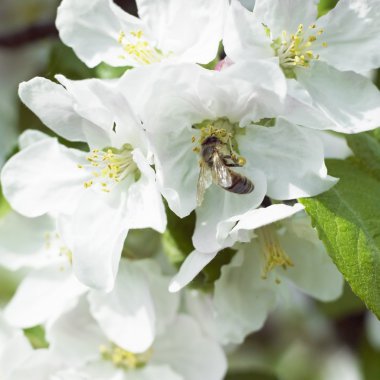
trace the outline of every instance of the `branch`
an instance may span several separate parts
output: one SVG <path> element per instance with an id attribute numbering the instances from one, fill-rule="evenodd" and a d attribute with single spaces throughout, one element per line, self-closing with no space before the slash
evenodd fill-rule
<path id="1" fill-rule="evenodd" d="M 33 25 L 25 29 L 12 33 L 5 35 L 0 36 L 0 48 L 18 48 L 33 42 L 49 37 L 58 37 L 58 32 L 53 22 L 44 24 Z"/>

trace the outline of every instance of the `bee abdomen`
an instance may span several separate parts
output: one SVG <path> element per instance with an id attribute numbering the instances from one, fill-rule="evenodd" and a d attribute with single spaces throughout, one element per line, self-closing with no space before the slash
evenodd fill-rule
<path id="1" fill-rule="evenodd" d="M 228 187 L 224 187 L 225 190 L 235 193 L 240 194 L 247 194 L 252 192 L 254 188 L 254 185 L 251 180 L 250 180 L 246 177 L 236 173 L 237 172 L 232 172 L 232 185 Z"/>

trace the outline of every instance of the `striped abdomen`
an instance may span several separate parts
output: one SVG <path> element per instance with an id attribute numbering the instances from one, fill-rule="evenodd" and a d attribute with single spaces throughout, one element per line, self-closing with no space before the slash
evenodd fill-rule
<path id="1" fill-rule="evenodd" d="M 251 180 L 250 180 L 246 177 L 229 169 L 230 174 L 232 181 L 232 182 L 231 186 L 227 187 L 222 187 L 226 190 L 234 193 L 241 194 L 246 194 L 251 193 L 254 189 L 254 185 Z"/>

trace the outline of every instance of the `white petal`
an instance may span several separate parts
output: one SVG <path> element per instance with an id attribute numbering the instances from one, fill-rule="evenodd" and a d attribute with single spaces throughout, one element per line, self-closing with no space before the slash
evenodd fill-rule
<path id="1" fill-rule="evenodd" d="M 22 133 L 19 137 L 18 142 L 19 140 L 19 146 L 21 150 L 26 148 L 31 145 L 42 140 L 52 137 L 40 131 L 32 129 L 28 129 Z"/>
<path id="2" fill-rule="evenodd" d="M 380 322 L 378 318 L 373 314 L 369 312 L 368 312 L 366 316 L 365 323 L 365 327 L 367 339 L 369 340 L 372 346 L 378 350 L 380 349 Z"/>
<path id="3" fill-rule="evenodd" d="M 198 380 L 203 378 L 210 380 L 219 380 L 224 377 L 227 367 L 226 357 L 222 349 L 211 338 L 204 337 L 199 327 L 191 317 L 184 315 L 179 315 L 169 329 L 170 334 L 163 334 L 157 338 L 153 347 L 154 353 L 152 359 L 152 363 L 161 364 L 168 364 L 178 373 L 182 375 L 185 380 Z"/>
<path id="4" fill-rule="evenodd" d="M 55 138 L 49 138 L 38 142 L 21 151 L 10 159 L 4 167 L 1 174 L 1 179 L 4 195 L 15 210 L 26 216 L 32 217 L 39 216 L 47 212 L 53 211 L 69 213 L 76 207 L 76 203 L 85 190 L 83 184 L 89 178 L 83 170 L 78 169 L 77 165 L 83 163 L 84 156 L 81 152 L 67 148 L 59 143 Z"/>
<path id="5" fill-rule="evenodd" d="M 130 93 L 130 88 L 135 86 L 138 87 L 143 84 L 144 78 L 139 75 L 132 74 L 127 77 L 132 77 L 135 81 L 133 83 L 124 77 L 122 83 L 118 83 L 118 87 L 115 88 L 116 82 L 111 83 L 99 80 L 93 80 L 88 84 L 91 84 L 91 92 L 96 95 L 98 99 L 101 99 L 101 104 L 107 111 L 107 118 L 111 117 L 111 125 L 113 128 L 112 132 L 109 130 L 110 138 L 110 146 L 116 148 L 120 148 L 127 143 L 131 145 L 135 148 L 140 148 L 145 154 L 147 150 L 147 139 L 142 126 L 141 121 L 134 111 L 136 107 L 131 105 L 120 93 Z M 83 109 L 83 106 L 81 112 L 89 113 L 93 112 L 95 120 L 99 116 L 91 108 Z M 79 81 L 70 81 L 77 86 Z M 137 89 L 133 91 L 133 97 L 135 97 Z M 136 83 L 136 77 L 141 80 Z M 131 70 L 133 74 L 136 70 Z"/>
<path id="6" fill-rule="evenodd" d="M 244 251 L 236 254 L 230 264 L 223 267 L 221 277 L 215 282 L 214 303 L 216 314 L 216 320 L 218 324 L 218 333 L 220 341 L 224 344 L 231 343 L 242 343 L 244 339 L 248 334 L 258 330 L 263 326 L 269 312 L 274 308 L 276 300 L 276 295 L 272 284 L 261 277 L 261 263 L 258 254 L 258 247 L 256 243 L 247 245 Z"/>
<path id="7" fill-rule="evenodd" d="M 347 133 L 356 133 L 361 132 L 375 128 L 380 124 L 380 92 L 372 82 L 367 78 L 353 72 L 341 72 L 329 65 L 320 61 L 315 61 L 309 69 L 303 70 L 297 70 L 297 79 L 305 88 L 309 93 L 313 101 L 313 106 L 332 122 L 331 129 L 338 132 Z"/>
<path id="8" fill-rule="evenodd" d="M 287 79 L 287 85 L 288 91 L 283 110 L 278 114 L 295 124 L 319 130 L 334 129 L 335 123 L 321 110 L 314 106 L 313 99 L 306 89 L 296 79 Z"/>
<path id="9" fill-rule="evenodd" d="M 342 71 L 353 70 L 360 73 L 371 69 L 375 69 L 380 66 L 379 41 L 378 36 L 380 32 L 380 25 L 378 21 L 380 17 L 380 8 L 378 0 L 341 0 L 337 3 L 336 7 L 318 20 L 318 27 L 325 29 L 320 41 L 327 41 L 327 47 L 321 47 L 314 49 L 316 53 L 320 54 L 321 58 L 326 61 L 331 65 Z"/>
<path id="10" fill-rule="evenodd" d="M 180 290 L 195 278 L 198 273 L 216 256 L 217 252 L 207 253 L 203 253 L 196 251 L 194 251 L 188 255 L 185 260 L 182 264 L 180 269 L 178 273 L 173 278 L 170 283 L 169 288 L 169 292 L 177 292 Z"/>
<path id="11" fill-rule="evenodd" d="M 101 380 L 105 379 L 110 380 L 125 380 L 124 371 L 113 366 L 111 362 L 107 362 L 104 360 L 100 359 L 85 363 L 75 368 L 65 369 L 56 373 L 50 380 Z"/>
<path id="12" fill-rule="evenodd" d="M 271 42 L 270 38 L 266 36 L 264 27 L 261 23 L 254 19 L 252 13 L 243 7 L 238 0 L 232 0 L 227 17 L 224 31 L 223 42 L 227 56 L 235 62 L 239 62 L 243 60 L 258 59 L 262 59 L 269 58 L 274 56 L 274 51 L 270 46 Z"/>
<path id="13" fill-rule="evenodd" d="M 77 281 L 73 275 L 67 258 L 62 258 L 61 264 L 57 263 L 48 267 L 33 271 L 28 274 L 21 283 L 18 288 L 15 295 L 7 305 L 4 312 L 5 317 L 12 325 L 23 328 L 27 328 L 35 326 L 45 322 L 56 314 L 60 312 L 70 305 L 78 296 L 88 290 Z"/>
<path id="14" fill-rule="evenodd" d="M 155 380 L 159 379 L 168 380 L 186 380 L 177 374 L 167 365 L 152 365 L 150 364 L 142 368 L 131 370 L 126 374 L 124 370 L 116 368 L 112 363 L 101 360 L 93 361 L 76 368 L 60 372 L 50 380 L 131 380 Z"/>
<path id="15" fill-rule="evenodd" d="M 229 233 L 241 216 L 247 212 L 256 208 L 262 203 L 267 190 L 265 175 L 261 171 L 247 168 L 243 173 L 254 183 L 255 187 L 252 193 L 246 194 L 237 194 L 229 192 L 216 185 L 212 185 L 207 191 L 202 205 L 196 209 L 196 224 L 193 237 L 194 248 L 200 252 L 208 252 L 217 251 L 234 243 L 230 238 Z"/>
<path id="16" fill-rule="evenodd" d="M 44 216 L 37 218 L 26 218 L 15 212 L 11 211 L 0 220 L 0 265 L 12 270 L 17 270 L 24 266 L 38 268 L 50 262 L 53 258 L 46 244 L 46 233 L 55 233 L 55 224 L 52 218 L 48 216 Z"/>
<path id="17" fill-rule="evenodd" d="M 36 77 L 29 81 L 21 83 L 19 87 L 19 95 L 24 104 L 29 108 L 40 118 L 43 123 L 56 133 L 66 139 L 73 141 L 103 141 L 105 146 L 108 139 L 105 131 L 97 125 L 79 115 L 75 109 L 77 102 L 74 96 L 64 89 L 64 87 L 44 78 Z M 91 102 L 92 99 L 86 94 L 86 102 Z M 97 110 L 93 104 L 93 109 Z M 99 121 L 103 118 L 98 117 Z M 64 78 L 62 75 L 58 77 Z"/>
<path id="18" fill-rule="evenodd" d="M 130 374 L 130 378 L 127 380 L 156 380 L 160 379 L 169 380 L 187 380 L 187 378 L 177 373 L 165 363 L 161 365 L 152 365 L 150 364 L 147 366 Z"/>
<path id="19" fill-rule="evenodd" d="M 132 263 L 124 261 L 121 263 L 114 289 L 109 293 L 94 291 L 90 293 L 89 298 L 92 314 L 97 321 L 109 340 L 130 352 L 140 353 L 145 351 L 152 345 L 155 335 L 155 315 L 154 306 L 147 279 L 143 273 Z"/>
<path id="20" fill-rule="evenodd" d="M 318 238 L 317 233 L 311 226 L 309 219 L 305 216 L 300 215 L 302 217 L 287 221 L 288 229 L 283 236 L 278 237 L 281 246 L 289 256 L 294 264 L 293 268 L 289 266 L 286 270 L 278 268 L 276 272 L 289 279 L 300 289 L 306 293 L 322 301 L 332 301 L 339 297 L 342 293 L 344 281 L 342 276 L 332 261 L 322 243 Z"/>
<path id="21" fill-rule="evenodd" d="M 56 371 L 60 369 L 63 365 L 60 359 L 54 355 L 47 349 L 38 349 L 32 351 L 30 355 L 13 371 L 12 370 L 11 376 L 6 380 L 23 380 L 27 378 L 29 380 L 51 380 Z"/>
<path id="22" fill-rule="evenodd" d="M 341 135 L 334 134 L 327 131 L 320 131 L 322 132 L 317 132 L 317 134 L 321 140 L 324 146 L 324 154 L 325 158 L 330 158 L 339 159 L 343 160 L 353 155 L 353 153 L 349 147 L 345 138 Z"/>
<path id="23" fill-rule="evenodd" d="M 156 318 L 156 328 L 157 334 L 162 333 L 167 326 L 169 324 L 173 321 L 177 313 L 180 301 L 180 294 L 173 294 L 168 292 L 168 287 L 170 278 L 162 275 L 161 270 L 157 263 L 152 260 L 145 259 L 143 260 L 137 260 L 132 264 L 142 272 L 143 272 L 149 284 L 151 296 L 154 303 L 154 306 Z"/>
<path id="24" fill-rule="evenodd" d="M 76 306 L 67 312 L 60 315 L 54 322 L 47 325 L 46 330 L 46 337 L 50 344 L 50 350 L 64 359 L 66 366 L 75 366 L 80 365 L 91 359 L 97 359 L 100 355 L 100 347 L 108 342 L 98 325 L 90 313 L 88 302 L 83 296 Z"/>
<path id="25" fill-rule="evenodd" d="M 161 188 L 161 192 L 167 201 L 171 210 L 181 217 L 188 215 L 196 206 L 196 193 L 199 170 L 198 156 L 191 149 L 191 141 L 192 135 L 191 131 L 183 130 L 178 129 L 176 132 L 164 133 L 156 133 L 151 137 L 154 142 L 154 149 L 156 160 L 156 165 L 157 179 Z"/>
<path id="26" fill-rule="evenodd" d="M 146 31 L 144 24 L 137 18 L 124 12 L 110 0 L 94 0 L 90 2 L 83 0 L 63 0 L 58 10 L 56 24 L 61 40 L 67 45 L 73 48 L 80 59 L 85 62 L 87 66 L 92 67 L 104 62 L 112 66 L 135 66 L 136 62 L 133 58 L 127 55 L 122 46 L 118 41 L 121 30 L 127 35 L 131 32 L 136 32 L 140 30 Z"/>
<path id="27" fill-rule="evenodd" d="M 245 136 L 238 136 L 240 151 L 251 165 L 263 171 L 267 175 L 268 187 L 267 195 L 275 199 L 291 199 L 316 195 L 329 189 L 337 182 L 335 178 L 328 176 L 324 161 L 323 144 L 312 131 L 306 128 L 290 124 L 280 118 L 274 127 L 261 127 L 257 126 L 247 127 Z"/>
<path id="28" fill-rule="evenodd" d="M 184 292 L 185 298 L 185 308 L 186 312 L 194 318 L 197 322 L 205 334 L 210 337 L 217 341 L 220 335 L 220 327 L 216 321 L 216 314 L 214 305 L 213 294 L 211 293 L 207 293 L 201 290 L 200 291 L 192 289 L 188 289 Z M 204 317 L 207 315 L 207 318 Z"/>
<path id="29" fill-rule="evenodd" d="M 97 193 L 91 189 L 82 197 L 80 205 L 72 217 L 70 229 L 62 230 L 63 234 L 72 236 L 63 236 L 64 240 L 71 242 L 72 246 L 74 273 L 81 282 L 90 287 L 108 291 L 112 289 L 117 272 L 123 244 L 128 232 L 128 227 L 125 220 L 125 194 L 119 194 L 116 188 L 110 193 Z"/>
<path id="30" fill-rule="evenodd" d="M 293 206 L 288 206 L 284 204 L 274 204 L 264 208 L 259 208 L 251 211 L 245 214 L 231 231 L 231 235 L 236 235 L 238 237 L 241 230 L 253 230 L 261 227 L 281 220 L 287 218 L 304 209 L 304 207 L 298 203 Z"/>
<path id="31" fill-rule="evenodd" d="M 303 24 L 306 27 L 314 23 L 317 17 L 317 0 L 256 0 L 253 15 L 261 23 L 263 23 L 269 27 L 274 38 L 281 36 L 282 31 L 286 31 L 289 33 L 294 34 L 297 30 L 299 24 Z"/>
<path id="32" fill-rule="evenodd" d="M 183 0 L 138 0 L 137 3 L 139 16 L 149 27 L 158 42 L 158 47 L 165 52 L 172 52 L 181 62 L 208 63 L 216 56 L 219 43 L 222 38 L 222 32 L 224 24 L 225 15 L 228 7 L 228 1 L 222 0 L 208 0 L 210 1 L 196 0 L 191 1 Z"/>
<path id="33" fill-rule="evenodd" d="M 257 121 L 266 118 L 277 117 L 281 112 L 287 89 L 287 83 L 282 71 L 279 67 L 277 59 L 269 60 L 252 60 L 234 64 L 219 73 L 215 72 L 209 79 L 205 78 L 198 85 L 202 103 L 209 104 L 208 108 L 212 111 L 215 118 L 222 117 L 226 117 L 233 122 L 238 122 L 241 126 L 245 126 L 253 121 Z"/>
<path id="34" fill-rule="evenodd" d="M 156 184 L 155 173 L 153 169 L 148 165 L 147 161 L 140 150 L 133 150 L 133 159 L 137 165 L 141 173 L 141 178 L 130 186 L 128 191 L 127 210 L 126 212 L 128 220 L 127 222 L 130 228 L 152 228 L 162 233 L 166 228 L 166 215 L 161 195 Z"/>
<path id="35" fill-rule="evenodd" d="M 17 369 L 25 359 L 32 354 L 33 350 L 28 340 L 22 331 L 11 327 L 3 319 L 0 315 L 0 365 L 2 377 L 6 380 L 13 370 Z"/>

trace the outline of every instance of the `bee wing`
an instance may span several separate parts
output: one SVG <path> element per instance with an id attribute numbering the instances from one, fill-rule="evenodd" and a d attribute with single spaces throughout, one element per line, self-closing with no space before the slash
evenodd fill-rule
<path id="1" fill-rule="evenodd" d="M 200 163 L 200 171 L 198 179 L 197 188 L 197 205 L 198 207 L 202 204 L 204 197 L 205 190 L 212 184 L 212 176 L 211 171 L 207 164 L 202 160 Z"/>
<path id="2" fill-rule="evenodd" d="M 225 164 L 223 160 L 220 155 L 216 152 L 213 156 L 212 176 L 214 183 L 215 183 L 224 188 L 227 188 L 231 186 L 233 182 L 230 170 L 229 169 Z"/>

